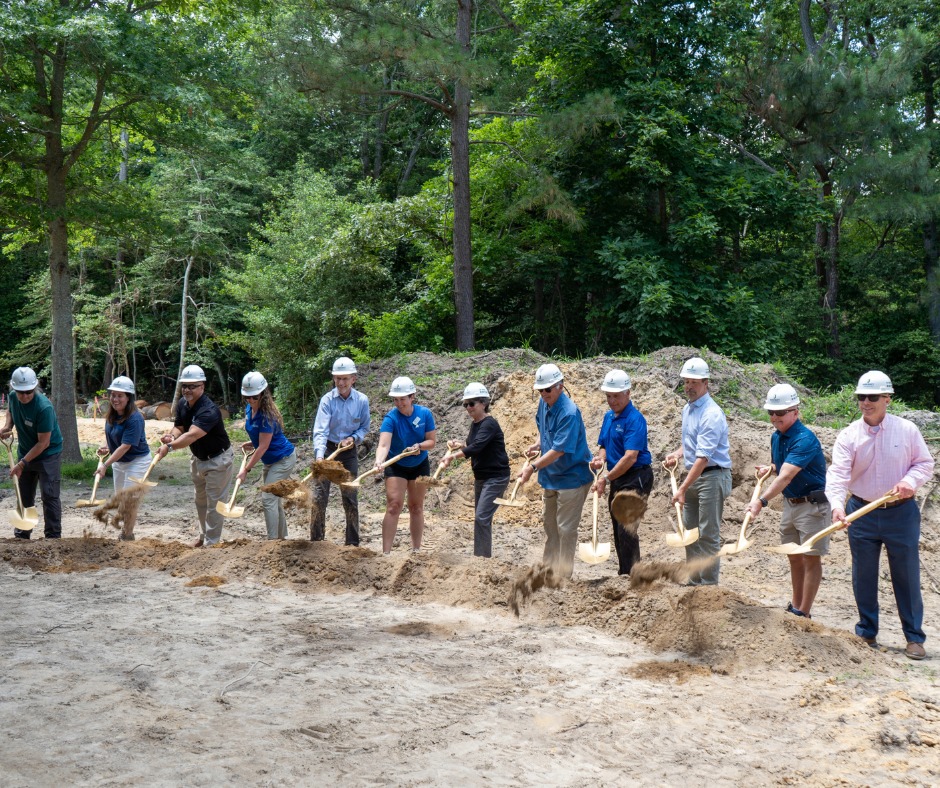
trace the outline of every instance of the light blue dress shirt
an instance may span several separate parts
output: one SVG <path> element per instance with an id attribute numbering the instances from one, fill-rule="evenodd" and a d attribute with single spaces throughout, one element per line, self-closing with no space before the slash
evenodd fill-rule
<path id="1" fill-rule="evenodd" d="M 690 469 L 699 456 L 708 459 L 708 467 L 716 466 L 731 469 L 731 461 L 727 421 L 724 413 L 707 392 L 697 400 L 686 404 L 683 410 L 682 421 L 682 438 L 684 459 L 686 470 Z"/>
<path id="2" fill-rule="evenodd" d="M 353 387 L 347 399 L 342 398 L 335 387 L 321 398 L 314 422 L 312 436 L 315 455 L 319 460 L 324 456 L 328 440 L 337 444 L 348 437 L 353 437 L 356 445 L 361 444 L 369 429 L 370 423 L 369 399 Z"/>

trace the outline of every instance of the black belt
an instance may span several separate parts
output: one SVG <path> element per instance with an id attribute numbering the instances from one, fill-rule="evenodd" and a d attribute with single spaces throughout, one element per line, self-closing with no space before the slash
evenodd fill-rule
<path id="1" fill-rule="evenodd" d="M 807 495 L 800 497 L 788 498 L 787 501 L 792 505 L 802 504 L 807 502 L 816 504 L 825 502 L 826 498 L 825 497 L 824 491 L 813 491 Z M 823 498 L 823 500 L 814 500 L 814 496 L 818 496 Z"/>
<path id="2" fill-rule="evenodd" d="M 712 466 L 708 466 L 702 470 L 700 475 L 716 470 L 724 470 L 723 466 L 714 465 Z"/>
<path id="3" fill-rule="evenodd" d="M 904 499 L 884 503 L 876 508 L 883 509 L 893 508 L 895 507 L 907 503 L 910 499 Z M 850 499 L 863 506 L 867 505 L 871 502 L 852 494 Z"/>
<path id="4" fill-rule="evenodd" d="M 231 448 L 231 445 L 213 454 L 209 455 L 205 457 L 200 457 L 196 455 L 198 460 L 203 461 L 207 461 L 215 458 L 223 454 Z"/>

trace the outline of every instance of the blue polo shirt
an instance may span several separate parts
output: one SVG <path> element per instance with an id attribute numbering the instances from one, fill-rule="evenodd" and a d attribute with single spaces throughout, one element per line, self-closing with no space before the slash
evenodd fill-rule
<path id="1" fill-rule="evenodd" d="M 105 426 L 105 434 L 109 452 L 113 453 L 123 444 L 127 444 L 131 447 L 121 458 L 118 462 L 127 462 L 141 457 L 150 455 L 150 451 L 146 437 L 144 418 L 139 411 L 135 411 L 120 422 L 112 424 L 106 421 Z"/>
<path id="2" fill-rule="evenodd" d="M 272 437 L 268 449 L 261 457 L 261 462 L 266 465 L 270 465 L 292 454 L 295 448 L 291 442 L 286 438 L 280 425 L 275 421 L 268 418 L 260 411 L 254 414 L 250 405 L 246 403 L 245 412 L 245 430 L 253 446 L 258 448 L 261 433 L 271 433 Z"/>
<path id="3" fill-rule="evenodd" d="M 630 401 L 618 416 L 612 409 L 605 414 L 597 444 L 605 449 L 607 461 L 607 471 L 611 470 L 622 458 L 627 451 L 638 451 L 634 467 L 650 466 L 652 462 L 651 454 L 648 450 L 647 425 L 645 418 Z"/>
<path id="4" fill-rule="evenodd" d="M 784 433 L 775 430 L 771 440 L 771 455 L 778 472 L 784 463 L 795 465 L 802 469 L 790 482 L 782 493 L 788 498 L 804 497 L 811 492 L 824 490 L 826 482 L 826 461 L 820 442 L 814 433 L 798 420 Z"/>
<path id="5" fill-rule="evenodd" d="M 593 475 L 589 466 L 591 453 L 587 443 L 585 426 L 579 409 L 563 391 L 551 409 L 540 399 L 536 419 L 540 437 L 540 446 L 542 455 L 553 449 L 565 453 L 553 463 L 538 471 L 538 483 L 545 489 L 556 490 L 573 489 L 593 481 Z"/>
<path id="6" fill-rule="evenodd" d="M 436 429 L 434 418 L 430 410 L 420 405 L 415 404 L 411 415 L 407 417 L 401 414 L 397 408 L 393 408 L 384 418 L 379 432 L 392 434 L 389 458 L 399 454 L 408 447 L 421 442 L 425 440 L 426 433 Z M 422 450 L 419 454 L 403 458 L 396 464 L 405 467 L 415 467 L 421 464 L 428 456 L 428 451 Z"/>

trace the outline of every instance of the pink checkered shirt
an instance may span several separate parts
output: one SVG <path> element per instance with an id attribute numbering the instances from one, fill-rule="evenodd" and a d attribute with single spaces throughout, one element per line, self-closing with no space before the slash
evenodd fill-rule
<path id="1" fill-rule="evenodd" d="M 857 420 L 840 432 L 833 447 L 832 462 L 827 472 L 825 492 L 833 509 L 844 509 L 847 496 L 851 494 L 868 501 L 877 499 L 892 489 L 902 480 L 916 490 L 932 477 L 934 461 L 918 428 L 911 422 L 888 413 L 879 427 L 871 427 L 862 419 Z"/>

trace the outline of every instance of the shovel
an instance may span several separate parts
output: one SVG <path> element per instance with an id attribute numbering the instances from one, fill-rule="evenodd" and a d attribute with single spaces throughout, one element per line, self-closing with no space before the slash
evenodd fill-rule
<path id="1" fill-rule="evenodd" d="M 428 477 L 420 477 L 415 481 L 419 484 L 434 487 L 444 486 L 445 482 L 439 479 L 440 474 L 444 468 L 446 459 L 455 457 L 462 453 L 459 449 L 458 451 L 446 453 L 444 457 L 439 463 L 437 468 L 432 476 Z"/>
<path id="2" fill-rule="evenodd" d="M 394 457 L 383 462 L 378 468 L 374 468 L 364 473 L 352 481 L 341 483 L 341 487 L 349 489 L 354 489 L 361 486 L 361 480 L 369 476 L 377 473 L 407 456 L 412 456 L 420 453 L 420 450 L 409 448 Z"/>
<path id="3" fill-rule="evenodd" d="M 230 518 L 239 518 L 243 516 L 244 512 L 244 506 L 234 506 L 234 502 L 241 483 L 241 479 L 236 479 L 232 495 L 227 505 L 222 501 L 218 501 L 216 505 L 216 511 L 225 517 Z M 255 451 L 249 452 L 242 448 L 243 458 L 239 470 L 239 474 L 245 469 L 248 459 Z"/>
<path id="4" fill-rule="evenodd" d="M 837 522 L 813 535 L 810 539 L 801 544 L 789 543 L 767 548 L 770 552 L 787 555 L 805 554 L 810 551 L 817 542 L 844 527 L 844 523 Z M 866 505 L 847 516 L 846 521 L 851 522 L 888 503 L 898 499 L 898 494 L 888 493 L 878 499 Z"/>
<path id="5" fill-rule="evenodd" d="M 737 541 L 733 543 L 724 545 L 720 550 L 718 554 L 720 556 L 735 554 L 743 551 L 750 545 L 750 541 L 746 537 L 747 527 L 751 520 L 751 513 L 749 510 L 744 518 Z M 757 480 L 755 488 L 750 501 L 751 505 L 759 499 L 761 488 L 763 483 L 769 476 L 771 472 L 771 468 L 769 466 L 763 476 L 755 470 L 755 476 Z"/>
<path id="6" fill-rule="evenodd" d="M 90 499 L 80 499 L 76 501 L 76 506 L 80 508 L 96 506 L 103 502 L 96 500 L 96 495 L 99 484 L 101 478 L 96 471 L 94 478 L 92 491 Z M 99 460 L 99 469 L 102 465 L 110 455 L 106 455 Z"/>
<path id="7" fill-rule="evenodd" d="M 159 462 L 161 458 L 159 454 L 155 453 L 143 477 L 139 478 L 129 477 L 129 481 L 149 487 L 153 487 L 157 486 L 157 482 L 149 482 L 148 478 L 155 465 Z"/>
<path id="8" fill-rule="evenodd" d="M 351 478 L 347 470 L 339 463 L 334 462 L 335 458 L 341 453 L 353 447 L 355 443 L 351 443 L 346 445 L 338 447 L 332 454 L 322 460 L 315 460 L 312 465 L 310 473 L 301 480 L 301 483 L 305 483 L 315 476 L 320 477 L 326 477 L 330 482 L 340 483 L 347 481 Z"/>
<path id="9" fill-rule="evenodd" d="M 680 503 L 676 501 L 675 505 L 677 516 L 677 534 L 666 534 L 666 544 L 672 547 L 685 547 L 697 541 L 699 537 L 699 529 L 697 528 L 686 530 L 684 526 L 682 512 L 682 507 Z M 679 489 L 678 488 L 676 473 L 678 466 L 678 461 L 671 466 L 663 462 L 662 466 L 670 475 L 671 487 L 674 497 Z"/>
<path id="10" fill-rule="evenodd" d="M 610 543 L 598 543 L 597 536 L 598 503 L 599 495 L 596 488 L 593 493 L 593 524 L 592 541 L 589 543 L 583 543 L 579 544 L 578 555 L 583 562 L 590 564 L 597 564 L 602 563 L 608 560 L 611 552 L 611 547 Z M 595 471 L 594 478 L 595 486 L 604 469 L 602 465 Z"/>
<path id="11" fill-rule="evenodd" d="M 529 502 L 527 500 L 521 501 L 516 501 L 516 496 L 521 480 L 517 477 L 516 482 L 508 499 L 502 498 L 495 498 L 494 503 L 498 506 L 523 507 Z M 519 475 L 530 465 L 532 461 L 538 457 L 540 452 L 537 451 L 531 454 L 526 454 L 526 459 Z"/>
<path id="12" fill-rule="evenodd" d="M 17 502 L 15 511 L 9 513 L 9 518 L 12 525 L 16 528 L 23 531 L 31 531 L 38 523 L 38 510 L 34 507 L 24 507 L 19 486 L 19 477 L 12 476 L 12 472 L 15 466 L 13 458 L 13 444 L 12 439 L 3 442 L 7 449 L 11 471 L 11 476 L 13 479 Z"/>

